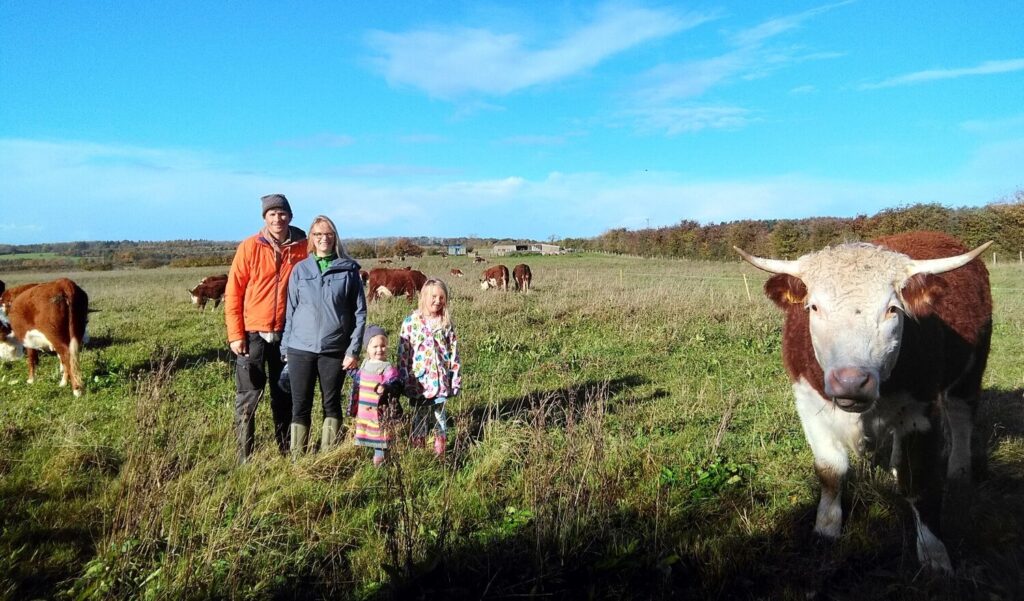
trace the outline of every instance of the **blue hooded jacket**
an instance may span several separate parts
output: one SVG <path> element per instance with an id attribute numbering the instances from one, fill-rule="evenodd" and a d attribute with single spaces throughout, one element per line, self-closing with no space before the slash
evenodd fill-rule
<path id="1" fill-rule="evenodd" d="M 285 327 L 281 344 L 282 355 L 291 349 L 317 353 L 330 353 L 343 352 L 347 355 L 358 358 L 360 352 L 367 311 L 363 286 L 359 274 L 360 265 L 349 257 L 337 257 L 321 274 L 315 255 L 311 254 L 293 267 L 288 285 Z"/>

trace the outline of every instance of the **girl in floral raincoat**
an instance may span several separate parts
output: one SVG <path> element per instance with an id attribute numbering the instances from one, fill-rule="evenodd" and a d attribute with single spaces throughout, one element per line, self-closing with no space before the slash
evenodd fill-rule
<path id="1" fill-rule="evenodd" d="M 445 410 L 446 401 L 458 394 L 461 388 L 460 362 L 457 336 L 448 308 L 448 289 L 442 280 L 430 279 L 422 287 L 419 298 L 419 306 L 402 323 L 399 335 L 398 364 L 399 376 L 412 408 L 412 445 L 422 447 L 430 428 L 434 433 L 434 451 L 440 457 L 445 453 L 447 438 L 447 416 Z"/>

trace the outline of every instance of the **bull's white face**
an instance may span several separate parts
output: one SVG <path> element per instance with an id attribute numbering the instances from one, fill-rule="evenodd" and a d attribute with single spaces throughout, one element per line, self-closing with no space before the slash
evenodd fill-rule
<path id="1" fill-rule="evenodd" d="M 804 305 L 809 314 L 810 336 L 815 355 L 825 374 L 824 392 L 846 411 L 865 411 L 878 398 L 880 384 L 889 378 L 898 358 L 906 312 L 898 292 L 905 281 L 909 259 L 904 255 L 872 247 L 844 246 L 801 257 L 801 278 L 808 292 Z"/>
<path id="2" fill-rule="evenodd" d="M 485 278 L 480 281 L 480 286 L 481 290 L 486 290 L 490 288 L 497 288 L 498 286 L 497 280 L 493 278 Z"/>
<path id="3" fill-rule="evenodd" d="M 199 297 L 190 291 L 190 296 L 191 304 L 196 305 L 199 303 Z"/>

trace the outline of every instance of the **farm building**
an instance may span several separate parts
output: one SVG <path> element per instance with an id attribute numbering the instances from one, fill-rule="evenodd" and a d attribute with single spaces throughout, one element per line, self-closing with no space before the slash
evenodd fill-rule
<path id="1" fill-rule="evenodd" d="M 515 244 L 495 245 L 492 249 L 492 254 L 499 256 L 504 256 L 515 253 L 520 253 L 549 255 L 560 254 L 562 249 L 557 245 L 538 243 L 529 243 L 525 244 Z"/>
<path id="2" fill-rule="evenodd" d="M 466 255 L 466 250 L 464 244 L 449 244 L 447 247 L 447 254 L 451 256 L 461 256 Z"/>

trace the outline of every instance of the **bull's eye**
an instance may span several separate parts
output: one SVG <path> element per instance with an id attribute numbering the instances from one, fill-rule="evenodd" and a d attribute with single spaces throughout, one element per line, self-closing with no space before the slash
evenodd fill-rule
<path id="1" fill-rule="evenodd" d="M 896 317 L 899 313 L 899 307 L 895 305 L 892 305 L 888 307 L 887 312 L 887 316 L 892 317 Z"/>
<path id="2" fill-rule="evenodd" d="M 814 312 L 814 313 L 818 312 L 818 306 L 815 304 L 809 304 L 807 308 L 810 312 Z"/>

